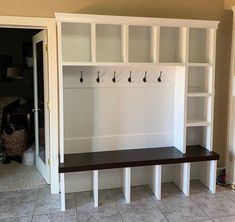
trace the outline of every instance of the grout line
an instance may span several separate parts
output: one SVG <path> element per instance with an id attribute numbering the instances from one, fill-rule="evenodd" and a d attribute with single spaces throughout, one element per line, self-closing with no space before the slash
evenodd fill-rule
<path id="1" fill-rule="evenodd" d="M 75 211 L 76 215 L 76 220 L 79 221 L 78 218 L 77 205 L 77 193 L 75 191 L 75 209 L 76 213 Z"/>
<path id="2" fill-rule="evenodd" d="M 208 218 L 213 221 L 213 219 L 203 210 L 203 208 L 201 208 L 199 204 L 197 204 L 197 202 L 192 197 L 189 197 L 189 198 L 202 212 L 205 213 L 206 216 L 208 216 Z M 207 196 L 208 194 L 205 193 L 205 194 L 203 194 L 204 195 L 206 194 Z M 209 195 L 210 195 L 210 194 Z"/>
<path id="3" fill-rule="evenodd" d="M 146 185 L 150 188 L 147 189 L 145 188 L 147 192 L 153 200 L 156 206 L 160 211 L 163 215 L 165 219 L 169 222 L 168 218 L 166 216 L 160 208 L 157 203 L 157 200 L 153 197 L 153 193 L 152 190 L 149 185 Z"/>
<path id="4" fill-rule="evenodd" d="M 36 207 L 37 201 L 38 201 L 39 191 L 40 188 L 37 188 L 37 197 L 36 198 L 34 207 L 32 217 L 31 222 L 33 222 L 33 219 Z"/>
<path id="5" fill-rule="evenodd" d="M 126 222 L 125 218 L 124 217 L 121 212 L 116 200 L 115 199 L 112 191 L 111 189 L 111 194 L 113 198 L 114 202 L 121 217 L 122 221 L 122 222 Z M 115 189 L 115 188 L 114 187 L 114 189 Z M 118 188 L 117 187 L 117 189 L 118 189 Z"/>

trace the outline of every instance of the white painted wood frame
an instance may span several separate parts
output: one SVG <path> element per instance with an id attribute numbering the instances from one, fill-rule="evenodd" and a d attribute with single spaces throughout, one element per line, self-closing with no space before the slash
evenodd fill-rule
<path id="1" fill-rule="evenodd" d="M 162 166 L 160 165 L 156 165 L 151 168 L 153 168 L 152 183 L 152 190 L 155 195 L 157 199 L 157 200 L 161 200 L 161 184 L 162 170 Z"/>
<path id="2" fill-rule="evenodd" d="M 98 192 L 99 188 L 98 179 L 98 170 L 94 170 L 93 173 L 93 193 L 94 203 L 94 207 L 98 207 L 99 202 L 98 201 Z"/>
<path id="3" fill-rule="evenodd" d="M 174 78 L 175 83 L 174 94 L 174 113 L 173 128 L 174 140 L 171 144 L 184 154 L 186 151 L 186 145 L 190 144 L 188 133 L 192 130 L 199 128 L 205 129 L 207 138 L 205 144 L 200 141 L 201 145 L 212 151 L 213 119 L 214 83 L 216 31 L 218 25 L 218 21 L 209 21 L 177 19 L 145 18 L 136 17 L 114 16 L 90 15 L 56 13 L 56 17 L 58 26 L 59 75 L 60 101 L 60 122 L 61 156 L 60 160 L 63 164 L 64 157 L 63 106 L 63 68 L 80 67 L 103 67 L 108 69 L 109 66 L 118 67 L 132 66 L 139 67 L 175 67 Z M 62 61 L 61 24 L 77 24 L 90 24 L 91 58 L 90 62 L 72 61 Z M 96 29 L 98 24 L 121 25 L 121 44 L 122 62 L 97 62 L 96 57 Z M 138 62 L 129 62 L 129 47 L 130 41 L 129 34 L 130 26 L 146 26 L 150 32 L 150 61 Z M 177 40 L 179 49 L 174 50 L 178 53 L 177 61 L 169 62 L 160 62 L 160 44 L 161 28 L 177 28 L 172 33 L 178 33 Z M 203 92 L 199 91 L 189 92 L 190 68 L 204 68 L 210 70 L 210 90 Z M 187 197 L 188 196 L 190 187 L 190 173 L 191 163 L 182 163 L 176 165 L 175 182 Z M 159 200 L 161 197 L 161 166 L 154 166 L 153 175 L 153 191 Z M 130 202 L 130 192 L 131 176 L 130 168 L 123 168 L 123 192 L 127 202 Z M 197 113 L 189 114 L 193 110 L 188 107 L 192 100 L 196 101 L 194 106 L 197 107 L 196 100 L 206 100 L 206 106 L 200 108 L 206 113 L 204 117 L 199 111 L 199 119 L 190 118 L 192 115 L 197 117 Z M 212 191 L 215 184 L 214 172 L 216 164 L 211 162 L 207 172 L 203 172 L 210 178 L 208 185 Z M 198 41 L 190 41 L 190 38 L 196 39 L 202 37 L 206 47 L 197 47 Z M 202 62 L 200 59 L 201 50 L 205 52 Z M 198 53 L 197 48 L 200 48 Z"/>
<path id="4" fill-rule="evenodd" d="M 235 6 L 232 7 L 233 15 L 232 38 L 231 55 L 230 70 L 229 91 L 229 102 L 228 106 L 229 110 L 228 122 L 228 136 L 227 141 L 226 162 L 226 182 L 229 184 L 235 184 Z"/>
<path id="5" fill-rule="evenodd" d="M 59 124 L 58 123 L 58 90 L 57 65 L 57 53 L 56 30 L 56 20 L 53 18 L 44 18 L 28 17 L 6 16 L 0 16 L 0 27 L 11 28 L 36 29 L 46 29 L 48 36 L 48 64 L 49 94 L 50 101 L 47 101 L 50 109 L 49 129 L 50 139 L 50 160 L 51 170 L 50 168 L 51 174 L 51 193 L 59 193 L 59 187 L 58 158 L 58 149 L 59 145 L 58 128 Z"/>
<path id="6" fill-rule="evenodd" d="M 130 203 L 131 197 L 131 168 L 123 168 L 123 192 L 126 202 L 126 203 Z"/>

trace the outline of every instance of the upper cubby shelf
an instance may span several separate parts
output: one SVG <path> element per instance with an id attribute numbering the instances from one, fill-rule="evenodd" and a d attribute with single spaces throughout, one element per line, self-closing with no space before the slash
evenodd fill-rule
<path id="1" fill-rule="evenodd" d="M 142 62 L 140 63 L 145 63 L 152 62 L 151 57 L 151 27 L 147 26 L 129 26 L 129 57 L 128 61 L 131 63 Z"/>
<path id="2" fill-rule="evenodd" d="M 182 29 L 181 29 L 177 27 L 160 27 L 160 31 L 159 48 L 159 62 L 162 63 L 179 63 L 183 62 L 182 55 L 182 51 L 181 47 L 182 43 L 182 34 L 181 36 Z"/>
<path id="3" fill-rule="evenodd" d="M 200 67 L 197 66 L 193 67 L 189 67 L 188 70 L 188 95 L 189 93 L 192 97 L 192 94 L 205 95 L 209 95 L 211 94 L 213 89 L 212 79 L 212 74 L 213 72 L 211 67 Z"/>
<path id="4" fill-rule="evenodd" d="M 62 37 L 62 61 L 67 62 L 91 62 L 91 25 L 86 23 L 62 23 L 61 27 Z"/>
<path id="5" fill-rule="evenodd" d="M 96 61 L 99 62 L 123 62 L 122 57 L 122 37 L 121 26 L 119 25 L 109 25 L 97 24 L 96 27 Z"/>
<path id="6" fill-rule="evenodd" d="M 214 62 L 214 32 L 218 25 L 217 21 L 204 21 L 180 19 L 147 18 L 137 17 L 115 16 L 103 16 L 93 15 L 56 13 L 56 17 L 58 24 L 58 28 L 62 43 L 61 47 L 62 51 L 62 63 L 67 65 L 72 64 L 92 64 L 97 63 L 106 64 L 110 63 L 115 64 L 135 64 L 140 63 L 163 64 L 197 66 L 213 66 Z"/>
<path id="7" fill-rule="evenodd" d="M 214 58 L 213 57 L 214 53 L 213 52 L 214 48 L 214 44 L 213 35 L 211 35 L 211 31 L 212 32 L 210 29 L 198 28 L 190 28 L 189 31 L 189 55 L 188 59 L 189 63 L 213 63 Z"/>

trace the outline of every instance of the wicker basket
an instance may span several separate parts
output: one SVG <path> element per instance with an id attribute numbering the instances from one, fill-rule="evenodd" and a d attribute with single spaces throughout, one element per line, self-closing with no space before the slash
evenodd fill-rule
<path id="1" fill-rule="evenodd" d="M 10 135 L 4 133 L 1 135 L 2 143 L 4 150 L 6 156 L 22 156 L 24 151 L 25 151 L 26 147 L 26 133 L 25 129 L 18 129 L 20 130 L 16 130 Z"/>

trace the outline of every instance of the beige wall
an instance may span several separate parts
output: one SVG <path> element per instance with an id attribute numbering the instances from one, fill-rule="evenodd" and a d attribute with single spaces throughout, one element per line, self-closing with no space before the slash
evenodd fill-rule
<path id="1" fill-rule="evenodd" d="M 230 7 L 235 5 L 235 0 L 224 0 L 224 8 L 226 9 L 230 9 L 232 8 Z"/>
<path id="2" fill-rule="evenodd" d="M 54 17 L 54 12 L 70 12 L 77 13 L 108 14 L 119 15 L 144 16 L 178 18 L 201 19 L 220 20 L 221 22 L 219 26 L 217 42 L 217 54 L 216 77 L 215 113 L 214 129 L 214 149 L 221 154 L 221 160 L 219 164 L 222 166 L 225 162 L 225 154 L 227 131 L 227 122 L 228 90 L 230 54 L 231 35 L 232 15 L 231 11 L 224 11 L 224 0 L 48 0 L 41 0 L 37 1 L 27 0 L 0 0 L 0 15 L 36 16 L 43 17 Z M 232 2 L 232 0 L 227 0 L 228 2 Z"/>

